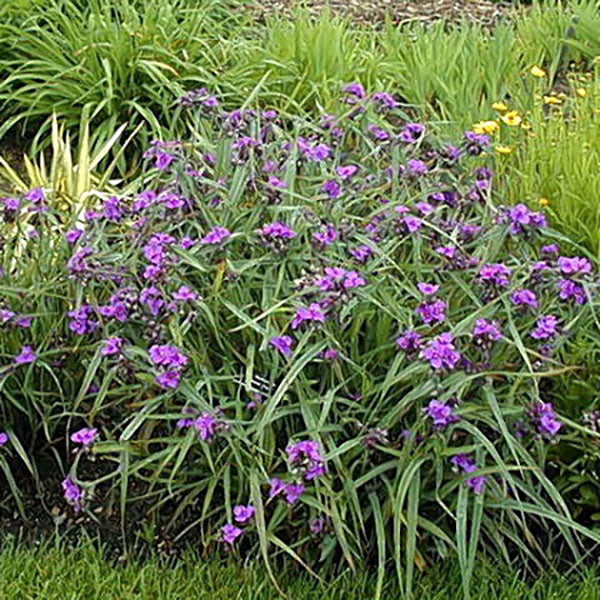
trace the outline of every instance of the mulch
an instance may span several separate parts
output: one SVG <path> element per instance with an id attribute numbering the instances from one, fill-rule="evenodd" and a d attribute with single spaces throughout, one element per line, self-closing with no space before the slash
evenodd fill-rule
<path id="1" fill-rule="evenodd" d="M 430 23 L 442 20 L 452 24 L 457 24 L 466 21 L 487 27 L 494 26 L 501 18 L 505 17 L 509 9 L 514 8 L 515 4 L 508 2 L 497 2 L 489 0 L 419 0 L 415 1 L 391 0 L 257 0 L 243 6 L 242 10 L 246 11 L 258 22 L 264 23 L 268 17 L 292 18 L 298 9 L 303 9 L 311 16 L 315 17 L 327 10 L 333 15 L 348 18 L 358 24 L 381 26 L 387 21 L 397 25 L 403 25 L 415 22 Z"/>

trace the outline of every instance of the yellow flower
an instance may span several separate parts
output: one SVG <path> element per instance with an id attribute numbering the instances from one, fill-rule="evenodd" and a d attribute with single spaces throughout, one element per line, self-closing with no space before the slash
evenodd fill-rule
<path id="1" fill-rule="evenodd" d="M 504 123 L 510 126 L 519 126 L 522 122 L 522 117 L 518 113 L 518 111 L 514 110 L 504 114 L 500 117 Z"/>
<path id="2" fill-rule="evenodd" d="M 545 207 L 549 205 L 550 204 L 550 200 L 547 198 L 543 197 L 538 200 L 540 206 Z"/>
<path id="3" fill-rule="evenodd" d="M 482 134 L 492 134 L 498 130 L 499 126 L 498 122 L 493 120 L 488 120 L 486 121 L 481 121 L 473 125 L 472 129 L 475 133 Z"/>
<path id="4" fill-rule="evenodd" d="M 508 106 L 503 102 L 501 101 L 497 101 L 499 102 L 494 102 L 492 105 L 492 109 L 493 109 L 500 112 L 504 112 L 508 110 Z"/>
<path id="5" fill-rule="evenodd" d="M 538 78 L 542 78 L 546 76 L 546 74 L 544 70 L 537 66 L 533 66 L 530 72 L 533 76 Z"/>
<path id="6" fill-rule="evenodd" d="M 500 145 L 495 147 L 496 152 L 503 155 L 507 155 L 513 152 L 514 151 L 514 147 L 510 146 L 506 146 Z"/>
<path id="7" fill-rule="evenodd" d="M 561 99 L 555 96 L 544 96 L 542 101 L 546 104 L 551 105 L 558 105 L 562 103 Z"/>
<path id="8" fill-rule="evenodd" d="M 579 97 L 583 98 L 587 96 L 587 90 L 584 88 L 576 88 L 575 92 Z"/>
<path id="9" fill-rule="evenodd" d="M 530 130 L 532 126 L 531 127 L 531 123 L 526 122 L 522 122 L 521 124 L 521 128 L 525 130 Z"/>

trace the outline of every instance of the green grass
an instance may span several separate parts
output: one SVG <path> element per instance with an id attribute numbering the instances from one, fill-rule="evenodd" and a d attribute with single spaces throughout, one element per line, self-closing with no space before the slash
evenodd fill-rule
<path id="1" fill-rule="evenodd" d="M 281 596 L 262 568 L 251 561 L 245 568 L 225 559 L 213 558 L 207 561 L 189 554 L 178 566 L 170 567 L 155 560 L 141 564 L 133 562 L 117 565 L 104 559 L 100 553 L 89 548 L 69 551 L 51 545 L 34 551 L 9 547 L 0 554 L 0 597 L 4 600 L 185 600 L 193 598 L 199 600 L 218 598 L 222 600 L 275 600 Z M 491 566 L 481 566 L 475 572 L 474 600 L 592 600 L 600 598 L 600 574 L 594 569 L 584 570 L 581 574 L 568 576 L 548 575 L 526 581 L 518 571 L 499 571 Z M 347 573 L 322 584 L 304 573 L 298 573 L 291 564 L 280 570 L 279 585 L 288 598 L 295 600 L 370 600 L 375 594 L 375 578 L 365 573 L 355 574 Z M 450 565 L 442 568 L 432 568 L 420 577 L 414 597 L 430 600 L 458 600 L 462 598 L 458 569 Z M 395 600 L 400 597 L 391 583 L 384 587 L 383 600 Z"/>

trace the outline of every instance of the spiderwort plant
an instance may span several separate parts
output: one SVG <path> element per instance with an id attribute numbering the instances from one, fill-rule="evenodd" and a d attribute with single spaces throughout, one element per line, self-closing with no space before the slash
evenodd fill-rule
<path id="1" fill-rule="evenodd" d="M 406 119 L 390 93 L 371 94 L 355 83 L 343 91 L 345 114 L 283 124 L 279 114 L 246 108 L 227 113 L 206 89 L 185 96 L 181 109 L 193 112 L 203 131 L 188 141 L 154 143 L 147 155 L 146 190 L 97 200 L 75 234 L 50 238 L 61 253 L 59 280 L 65 300 L 55 306 L 58 331 L 50 342 L 35 329 L 13 326 L 15 315 L 37 314 L 18 293 L 2 300 L 2 320 L 11 344 L 3 351 L 5 386 L 16 397 L 40 348 L 53 375 L 67 373 L 71 401 L 60 400 L 63 411 L 102 425 L 102 438 L 82 429 L 74 442 L 92 451 L 76 453 L 73 477 L 62 482 L 66 500 L 76 510 L 91 510 L 110 489 L 125 495 L 132 480 L 155 499 L 158 516 L 175 493 L 182 504 L 196 505 L 200 489 L 205 507 L 191 535 L 233 550 L 256 551 L 269 531 L 268 550 L 293 549 L 305 562 L 316 563 L 323 550 L 314 544 L 321 535 L 342 561 L 371 560 L 382 547 L 404 545 L 395 561 L 408 587 L 416 552 L 435 554 L 434 548 L 466 547 L 452 514 L 472 505 L 486 511 L 480 523 L 491 552 L 502 555 L 506 539 L 522 538 L 518 522 L 548 532 L 549 545 L 567 534 L 598 538 L 582 525 L 574 534 L 572 517 L 557 494 L 546 462 L 548 454 L 571 442 L 568 422 L 549 382 L 562 375 L 578 376 L 567 349 L 592 324 L 598 285 L 595 263 L 552 246 L 555 237 L 545 214 L 522 206 L 507 209 L 496 195 L 488 162 L 489 136 L 471 131 L 451 143 L 436 139 L 426 125 Z M 36 213 L 41 234 L 24 242 L 32 252 L 46 242 L 59 215 L 49 190 L 42 199 L 22 197 L 11 204 L 9 228 L 24 210 L 48 207 Z M 93 452 L 109 472 L 96 482 L 85 464 Z M 504 511 L 518 515 L 498 531 L 493 519 Z M 54 439 L 64 436 L 64 429 L 46 429 Z M 406 525 L 405 513 L 420 518 Z M 12 278 L 21 264 L 9 265 Z M 520 466 L 513 463 L 517 443 Z"/>

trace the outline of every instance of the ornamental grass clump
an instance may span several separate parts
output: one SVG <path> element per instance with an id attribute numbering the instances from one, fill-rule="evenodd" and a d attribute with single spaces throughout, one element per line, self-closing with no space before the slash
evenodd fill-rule
<path id="1" fill-rule="evenodd" d="M 570 364 L 569 349 L 583 331 L 596 330 L 597 266 L 585 256 L 572 256 L 567 241 L 550 230 L 545 213 L 523 206 L 502 206 L 488 162 L 489 136 L 470 131 L 452 144 L 434 138 L 425 124 L 409 121 L 389 94 L 369 94 L 357 83 L 342 90 L 347 112 L 313 121 L 245 108 L 227 113 L 216 103 L 182 102 L 185 110 L 196 111 L 193 139 L 155 143 L 147 156 L 146 185 L 133 197 L 105 196 L 70 225 L 61 218 L 49 190 L 3 201 L 7 249 L 3 279 L 2 390 L 12 401 L 2 406 L 3 428 L 11 433 L 0 454 L 12 445 L 12 431 L 25 431 L 24 414 L 37 448 L 80 446 L 60 459 L 65 499 L 76 511 L 92 511 L 116 494 L 125 520 L 132 509 L 191 545 L 269 559 L 281 552 L 313 569 L 375 561 L 382 579 L 389 561 L 394 562 L 402 589 L 411 594 L 414 569 L 453 554 L 459 559 L 466 589 L 478 553 L 539 565 L 557 555 L 580 557 L 586 542 L 600 542 L 600 535 L 574 519 L 554 481 L 562 448 L 574 448 L 595 431 L 563 415 L 553 380 L 578 377 L 580 365 Z M 53 285 L 41 296 L 18 293 L 25 284 L 45 289 L 31 273 L 31 260 L 50 260 L 42 248 L 51 249 Z M 12 247 L 19 248 L 17 261 L 8 259 Z M 15 319 L 33 316 L 27 328 Z M 21 218 L 31 226 L 25 239 Z"/>

